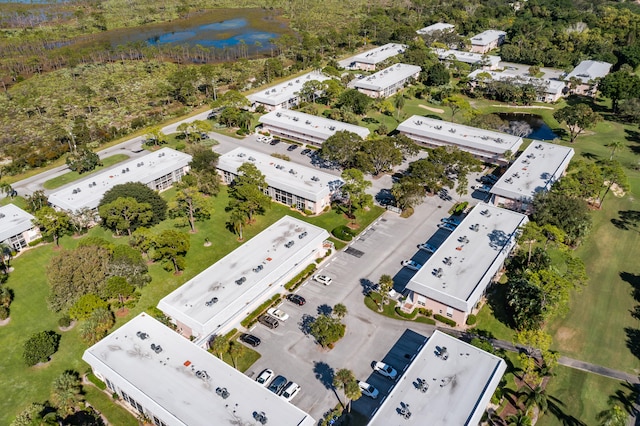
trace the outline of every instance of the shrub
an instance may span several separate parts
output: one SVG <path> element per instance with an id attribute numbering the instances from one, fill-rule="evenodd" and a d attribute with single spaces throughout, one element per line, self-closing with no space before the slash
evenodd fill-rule
<path id="1" fill-rule="evenodd" d="M 401 310 L 402 309 L 398 306 L 396 306 L 395 311 L 396 314 L 401 317 L 407 319 L 414 319 L 418 314 L 417 310 L 412 311 L 411 313 L 407 313 Z"/>
<path id="2" fill-rule="evenodd" d="M 313 212 L 312 211 L 308 209 L 304 209 L 304 214 L 308 216 L 313 215 Z"/>
<path id="3" fill-rule="evenodd" d="M 186 148 L 186 144 L 182 142 L 176 144 L 175 149 L 178 151 L 184 151 Z"/>
<path id="4" fill-rule="evenodd" d="M 244 319 L 241 323 L 243 327 L 247 328 L 251 326 L 256 322 L 258 317 L 274 304 L 279 303 L 281 296 L 280 294 L 276 294 L 270 299 L 269 299 L 262 304 Z"/>
<path id="5" fill-rule="evenodd" d="M 471 314 L 467 317 L 466 324 L 471 326 L 472 325 L 476 324 L 477 320 L 477 317 L 473 314 Z"/>
<path id="6" fill-rule="evenodd" d="M 307 278 L 314 272 L 316 268 L 316 264 L 310 264 L 302 271 L 295 276 L 295 277 L 285 284 L 284 288 L 290 291 L 293 291 Z"/>
<path id="7" fill-rule="evenodd" d="M 345 225 L 342 225 L 337 227 L 332 230 L 332 234 L 337 238 L 344 241 L 351 241 L 352 239 L 355 235 L 353 231 Z"/>
<path id="8" fill-rule="evenodd" d="M 272 153 L 271 156 L 276 158 L 281 159 L 285 161 L 290 161 L 290 157 L 288 155 L 277 153 Z"/>
<path id="9" fill-rule="evenodd" d="M 29 248 L 30 247 L 33 247 L 43 242 L 43 238 L 38 238 L 28 243 Z"/>
<path id="10" fill-rule="evenodd" d="M 58 325 L 63 328 L 66 328 L 70 326 L 72 321 L 70 317 L 66 315 L 65 315 L 58 320 Z"/>
<path id="11" fill-rule="evenodd" d="M 424 308 L 418 308 L 418 313 L 427 317 L 431 317 L 433 314 L 432 310 Z"/>
<path id="12" fill-rule="evenodd" d="M 328 212 L 330 210 L 331 206 L 329 205 L 328 205 L 324 207 L 323 212 Z"/>
<path id="13" fill-rule="evenodd" d="M 455 215 L 457 216 L 462 214 L 468 205 L 467 201 L 464 202 L 456 203 L 449 211 L 450 214 Z"/>
<path id="14" fill-rule="evenodd" d="M 27 366 L 32 366 L 42 362 L 47 362 L 49 359 L 58 349 L 60 339 L 60 335 L 52 331 L 44 331 L 33 334 L 24 344 L 23 358 Z"/>
<path id="15" fill-rule="evenodd" d="M 452 327 L 454 327 L 458 324 L 456 322 L 444 316 L 439 314 L 435 314 L 433 317 L 437 320 Z"/>
<path id="16" fill-rule="evenodd" d="M 10 313 L 10 311 L 8 307 L 4 306 L 0 306 L 0 320 L 5 320 L 9 317 Z"/>

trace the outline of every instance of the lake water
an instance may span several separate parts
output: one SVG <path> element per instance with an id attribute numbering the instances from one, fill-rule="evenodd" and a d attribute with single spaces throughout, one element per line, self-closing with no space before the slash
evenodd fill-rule
<path id="1" fill-rule="evenodd" d="M 105 38 L 114 46 L 143 41 L 152 45 L 183 45 L 194 46 L 199 45 L 206 48 L 222 49 L 235 47 L 244 44 L 249 54 L 265 51 L 272 48 L 270 41 L 277 38 L 286 33 L 293 34 L 287 24 L 275 11 L 263 9 L 246 9 L 217 9 L 208 11 L 187 19 L 142 26 L 134 28 L 113 30 L 93 38 Z"/>
<path id="2" fill-rule="evenodd" d="M 525 137 L 538 140 L 552 140 L 558 137 L 539 115 L 523 113 L 524 114 L 512 113 L 498 113 L 497 115 L 504 120 L 511 122 L 514 121 L 523 121 L 530 125 L 533 131 L 527 135 Z"/>

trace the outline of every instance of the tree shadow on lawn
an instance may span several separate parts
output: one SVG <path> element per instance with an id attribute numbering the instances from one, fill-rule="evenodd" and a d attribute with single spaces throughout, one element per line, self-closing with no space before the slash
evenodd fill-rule
<path id="1" fill-rule="evenodd" d="M 640 385 L 637 385 L 627 382 L 621 384 L 626 390 L 619 389 L 612 395 L 610 395 L 609 399 L 614 402 L 618 403 L 631 415 L 638 416 L 638 410 L 636 407 L 636 403 L 640 397 Z"/>
<path id="2" fill-rule="evenodd" d="M 640 330 L 629 327 L 625 327 L 625 332 L 627 336 L 626 344 L 628 348 L 631 352 L 636 358 L 640 359 Z"/>
<path id="3" fill-rule="evenodd" d="M 634 153 L 636 154 L 640 154 L 640 132 L 634 130 L 626 129 L 625 130 L 625 139 L 630 142 L 634 142 L 634 145 L 629 146 L 630 150 Z"/>
<path id="4" fill-rule="evenodd" d="M 506 308 L 507 304 L 506 298 L 507 288 L 507 284 L 495 283 L 497 284 L 492 285 L 486 295 L 487 302 L 492 310 L 494 318 L 509 328 L 513 328 L 512 318 L 510 314 L 508 313 Z"/>
<path id="5" fill-rule="evenodd" d="M 632 288 L 632 295 L 636 301 L 640 302 L 640 275 L 627 272 L 620 272 L 619 277 L 624 281 L 630 284 Z"/>
<path id="6" fill-rule="evenodd" d="M 581 156 L 586 159 L 596 161 L 601 157 L 595 153 L 587 152 L 586 151 L 581 153 Z"/>
<path id="7" fill-rule="evenodd" d="M 628 210 L 624 211 L 618 211 L 619 219 L 611 219 L 611 223 L 617 228 L 623 230 L 633 230 L 640 233 L 640 229 L 638 227 L 640 224 L 640 211 L 632 210 Z"/>

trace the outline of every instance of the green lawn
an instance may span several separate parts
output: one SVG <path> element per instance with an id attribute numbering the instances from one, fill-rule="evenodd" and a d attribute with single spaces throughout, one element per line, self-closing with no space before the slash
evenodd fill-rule
<path id="1" fill-rule="evenodd" d="M 122 407 L 114 402 L 112 398 L 92 385 L 85 385 L 84 388 L 86 395 L 86 399 L 90 401 L 91 405 L 107 418 L 110 424 L 121 426 L 136 426 L 140 424 L 133 415 Z"/>
<path id="2" fill-rule="evenodd" d="M 91 172 L 80 174 L 76 172 L 72 171 L 44 182 L 43 187 L 48 190 L 52 190 L 60 187 L 77 180 L 85 178 L 90 175 L 96 173 L 125 160 L 129 159 L 129 156 L 125 154 L 116 154 L 102 160 L 102 166 L 98 166 Z"/>
<path id="3" fill-rule="evenodd" d="M 11 306 L 11 322 L 0 329 L 0 346 L 4 351 L 0 361 L 0 387 L 11 390 L 0 401 L 0 424 L 9 424 L 16 414 L 32 402 L 43 402 L 50 397 L 51 384 L 56 377 L 69 368 L 84 373 L 88 367 L 80 358 L 87 346 L 79 339 L 78 326 L 62 335 L 60 349 L 46 366 L 27 368 L 22 361 L 22 344 L 31 334 L 44 330 L 58 330 L 57 323 L 59 316 L 48 309 L 46 299 L 49 292 L 46 276 L 46 268 L 51 258 L 60 250 L 77 247 L 79 239 L 66 236 L 61 239 L 62 248 L 57 249 L 52 245 L 45 245 L 26 251 L 12 261 L 15 271 L 11 273 L 6 285 L 15 292 L 15 299 Z M 178 275 L 167 272 L 157 263 L 149 266 L 152 282 L 144 288 L 139 303 L 123 318 L 118 318 L 117 327 L 139 313 L 157 305 L 159 300 L 173 290 L 240 245 L 236 236 L 226 229 L 227 214 L 224 207 L 229 203 L 225 186 L 219 195 L 210 199 L 214 210 L 211 220 L 196 223 L 197 233 L 190 234 L 191 248 L 188 253 L 186 270 Z M 257 216 L 255 222 L 244 230 L 245 242 L 286 214 L 302 219 L 330 230 L 340 225 L 348 223 L 348 219 L 341 214 L 331 211 L 320 216 L 307 218 L 283 205 L 273 203 L 264 216 Z M 378 217 L 385 210 L 375 207 L 358 215 L 358 223 L 362 229 Z M 127 237 L 115 238 L 110 233 L 99 227 L 95 227 L 87 234 L 105 238 L 119 244 L 127 244 Z M 240 370 L 245 370 L 257 359 L 258 353 L 247 349 L 240 365 Z M 174 221 L 168 220 L 156 227 L 154 231 L 172 227 Z M 168 199 L 176 193 L 174 189 L 161 194 Z M 213 243 L 209 248 L 204 246 L 206 237 Z M 91 404 L 98 406 L 93 400 L 92 392 L 87 397 Z M 126 424 L 116 420 L 111 420 L 112 424 Z"/>
<path id="4" fill-rule="evenodd" d="M 607 409 L 607 401 L 609 396 L 614 395 L 619 391 L 628 394 L 629 390 L 625 388 L 623 383 L 618 381 L 566 367 L 559 366 L 555 369 L 556 375 L 550 380 L 547 390 L 548 395 L 557 398 L 563 405 L 559 405 L 564 415 L 578 419 L 588 425 L 597 425 L 596 414 Z M 559 418 L 549 413 L 542 416 L 536 424 L 540 426 L 551 426 L 571 424 L 567 422 L 563 423 Z"/>

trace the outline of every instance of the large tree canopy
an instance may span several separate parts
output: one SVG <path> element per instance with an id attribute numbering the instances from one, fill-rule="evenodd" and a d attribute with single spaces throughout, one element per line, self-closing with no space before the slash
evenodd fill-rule
<path id="1" fill-rule="evenodd" d="M 147 203 L 151 205 L 153 215 L 148 225 L 151 226 L 159 223 L 166 218 L 167 204 L 157 193 L 144 184 L 135 182 L 131 182 L 117 185 L 105 193 L 99 204 L 99 208 L 104 205 L 111 203 L 122 197 L 129 197 L 134 199 L 139 203 Z"/>

